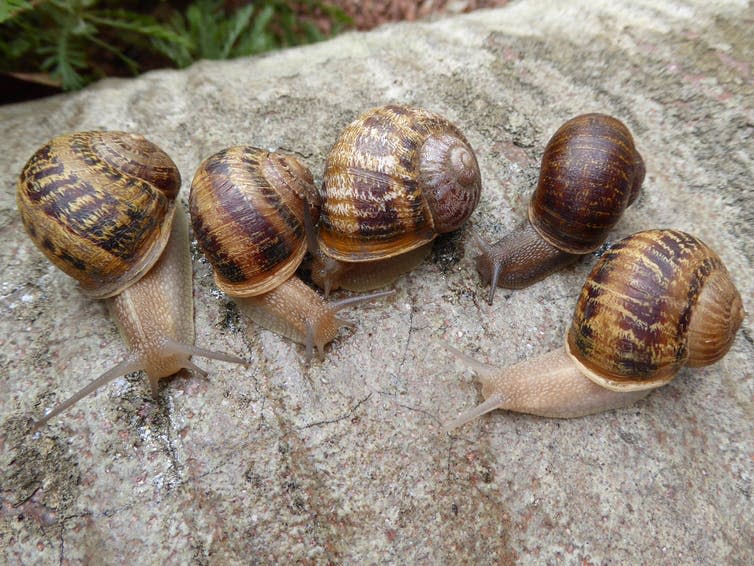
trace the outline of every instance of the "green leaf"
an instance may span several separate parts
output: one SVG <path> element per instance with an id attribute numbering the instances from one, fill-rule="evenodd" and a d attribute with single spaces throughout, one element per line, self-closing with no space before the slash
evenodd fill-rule
<path id="1" fill-rule="evenodd" d="M 122 61 L 129 69 L 132 74 L 137 74 L 139 67 L 138 62 L 127 56 L 118 48 L 110 44 L 95 37 L 90 37 L 89 40 L 93 43 L 112 53 Z"/>
<path id="2" fill-rule="evenodd" d="M 194 60 L 188 48 L 184 45 L 158 39 L 154 39 L 152 42 L 153 47 L 160 53 L 169 58 L 177 67 L 182 68 L 189 66 Z"/>
<path id="3" fill-rule="evenodd" d="M 68 34 L 61 34 L 57 42 L 54 46 L 49 46 L 40 50 L 40 53 L 51 52 L 51 55 L 42 62 L 42 69 L 46 70 L 50 70 L 53 77 L 60 78 L 62 86 L 65 90 L 73 90 L 82 88 L 86 83 L 85 79 L 75 68 L 84 68 L 86 65 L 86 59 L 84 53 L 70 44 Z"/>
<path id="4" fill-rule="evenodd" d="M 70 34 L 77 36 L 85 36 L 92 35 L 97 33 L 97 28 L 83 19 L 78 19 L 74 27 L 70 29 Z"/>
<path id="5" fill-rule="evenodd" d="M 154 38 L 181 44 L 188 45 L 189 43 L 186 38 L 176 33 L 168 27 L 160 24 L 150 17 L 120 10 L 113 12 L 101 12 L 102 15 L 94 14 L 89 14 L 85 16 L 88 21 L 97 24 L 120 30 L 131 31 L 136 33 Z"/>
<path id="6" fill-rule="evenodd" d="M 159 52 L 166 56 L 180 68 L 186 67 L 192 63 L 194 59 L 192 55 L 193 43 L 190 33 L 186 26 L 186 23 L 182 14 L 178 12 L 173 12 L 170 19 L 164 24 L 170 31 L 180 38 L 180 41 L 173 41 L 156 38 L 152 38 L 152 46 Z"/>
<path id="7" fill-rule="evenodd" d="M 317 11 L 331 19 L 334 31 L 350 22 L 344 12 L 321 0 L 298 0 L 295 4 L 284 0 L 262 0 L 233 3 L 222 0 L 191 0 L 187 3 L 162 2 L 161 10 L 154 12 L 155 3 L 131 2 L 120 4 L 133 9 L 119 9 L 117 2 L 98 0 L 0 0 L 0 57 L 0 68 L 4 70 L 18 70 L 30 72 L 48 71 L 60 79 L 66 89 L 79 88 L 105 71 L 123 72 L 123 68 L 135 73 L 143 63 L 154 64 L 156 55 L 166 56 L 177 67 L 183 67 L 200 58 L 221 59 L 258 53 L 288 45 L 294 45 L 322 39 L 325 35 L 305 16 Z M 233 4 L 242 6 L 237 9 L 225 8 Z M 186 6 L 181 12 L 172 6 Z"/>
<path id="8" fill-rule="evenodd" d="M 32 3 L 22 0 L 3 0 L 0 4 L 0 24 L 18 16 L 23 12 L 33 9 Z"/>
<path id="9" fill-rule="evenodd" d="M 236 12 L 230 21 L 229 24 L 230 29 L 226 32 L 227 37 L 223 46 L 221 53 L 221 58 L 226 59 L 228 58 L 235 43 L 241 33 L 249 26 L 254 9 L 254 5 L 247 5 Z"/>
<path id="10" fill-rule="evenodd" d="M 33 49 L 34 45 L 30 42 L 28 38 L 24 36 L 20 36 L 2 46 L 1 52 L 10 60 L 15 60 L 20 58 Z"/>
<path id="11" fill-rule="evenodd" d="M 217 59 L 220 54 L 220 48 L 215 39 L 220 33 L 215 15 L 220 5 L 211 1 L 201 0 L 189 6 L 186 13 L 186 17 L 191 38 L 193 39 L 193 53 L 196 58 Z"/>
<path id="12" fill-rule="evenodd" d="M 316 25 L 311 22 L 307 21 L 302 21 L 301 26 L 306 35 L 308 42 L 316 42 L 322 40 L 324 37 L 322 33 Z"/>
<path id="13" fill-rule="evenodd" d="M 275 13 L 273 6 L 268 4 L 266 5 L 255 19 L 254 25 L 252 29 L 252 35 L 263 34 L 271 21 Z"/>

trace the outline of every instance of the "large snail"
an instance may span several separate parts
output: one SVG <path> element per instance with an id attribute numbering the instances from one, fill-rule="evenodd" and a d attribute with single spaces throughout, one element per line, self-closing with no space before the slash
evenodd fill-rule
<path id="1" fill-rule="evenodd" d="M 20 175 L 17 187 L 17 202 L 23 223 L 31 239 L 52 263 L 79 282 L 83 291 L 91 297 L 108 300 L 110 308 L 129 350 L 125 359 L 48 413 L 35 424 L 36 429 L 93 391 L 117 377 L 130 372 L 143 370 L 147 373 L 153 395 L 157 396 L 159 380 L 174 374 L 183 368 L 205 375 L 189 358 L 196 355 L 244 364 L 240 358 L 194 347 L 193 304 L 187 221 L 175 202 L 181 183 L 179 171 L 170 158 L 157 146 L 140 135 L 121 132 L 77 132 L 55 138 L 40 148 L 29 160 Z"/>
<path id="2" fill-rule="evenodd" d="M 319 232 L 319 253 L 312 266 L 312 279 L 326 294 L 339 287 L 360 291 L 377 288 L 388 284 L 423 260 L 437 235 L 455 230 L 465 222 L 478 204 L 481 188 L 481 177 L 475 154 L 458 128 L 441 116 L 420 108 L 396 105 L 387 105 L 367 111 L 344 129 L 328 155 L 324 172 L 322 213 Z"/>
<path id="3" fill-rule="evenodd" d="M 602 114 L 584 114 L 571 119 L 561 126 L 548 142 L 543 155 L 538 184 L 529 204 L 527 225 L 491 245 L 477 237 L 477 243 L 481 253 L 477 259 L 477 268 L 483 280 L 490 283 L 488 302 L 492 303 L 497 285 L 515 290 L 528 286 L 601 246 L 625 209 L 637 198 L 645 175 L 644 162 L 634 146 L 633 138 L 624 124 L 615 118 Z"/>
<path id="4" fill-rule="evenodd" d="M 484 403 L 468 411 L 446 426 L 449 431 L 495 408 L 557 418 L 576 417 L 627 406 L 670 381 L 683 366 L 698 367 L 714 363 L 728 353 L 744 315 L 741 297 L 720 258 L 700 240 L 683 232 L 668 230 L 651 230 L 634 234 L 614 244 L 597 262 L 582 289 L 563 348 L 501 370 L 460 355 L 481 377 Z"/>
<path id="5" fill-rule="evenodd" d="M 341 327 L 353 325 L 336 316 L 337 311 L 348 305 L 386 295 L 392 292 L 376 293 L 327 302 L 294 275 L 307 250 L 308 243 L 306 231 L 310 230 L 309 241 L 314 238 L 311 230 L 319 215 L 319 199 L 310 171 L 294 157 L 249 146 L 236 146 L 217 152 L 199 165 L 193 180 L 189 200 L 192 223 L 199 247 L 212 266 L 217 287 L 235 300 L 243 312 L 260 325 L 306 346 L 306 360 L 311 358 L 314 347 L 323 355 L 325 345 L 334 339 Z"/>

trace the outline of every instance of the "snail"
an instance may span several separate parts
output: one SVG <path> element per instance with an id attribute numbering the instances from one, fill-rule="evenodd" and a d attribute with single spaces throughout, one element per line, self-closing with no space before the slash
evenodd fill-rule
<path id="1" fill-rule="evenodd" d="M 221 151 L 209 157 L 200 164 L 193 179 L 189 201 L 193 229 L 200 249 L 213 268 L 215 282 L 220 289 L 234 300 L 243 312 L 259 325 L 306 346 L 306 360 L 310 360 L 315 345 L 320 355 L 324 356 L 324 346 L 334 339 L 341 327 L 354 325 L 336 316 L 337 312 L 346 306 L 388 295 L 390 291 L 326 302 L 294 274 L 302 261 L 313 236 L 312 229 L 319 216 L 319 199 L 311 172 L 293 156 L 248 146 L 235 146 Z"/>
<path id="2" fill-rule="evenodd" d="M 345 128 L 327 156 L 322 189 L 323 198 L 318 247 L 312 266 L 312 280 L 327 294 L 338 288 L 361 291 L 382 287 L 417 265 L 427 256 L 436 235 L 458 229 L 471 214 L 478 203 L 481 189 L 481 176 L 474 152 L 458 128 L 441 116 L 420 108 L 396 105 L 388 105 L 368 110 Z"/>
<path id="3" fill-rule="evenodd" d="M 481 377 L 484 402 L 463 414 L 445 427 L 450 430 L 496 408 L 555 418 L 572 418 L 627 406 L 670 381 L 683 366 L 700 367 L 715 363 L 727 353 L 742 322 L 744 313 L 741 297 L 721 259 L 700 240 L 684 232 L 669 230 L 650 230 L 627 237 L 610 247 L 595 265 L 581 291 L 563 348 L 500 370 L 460 355 Z"/>
<path id="4" fill-rule="evenodd" d="M 594 113 L 577 116 L 563 124 L 550 139 L 543 154 L 538 184 L 529 204 L 527 224 L 491 245 L 477 236 L 476 243 L 481 253 L 476 259 L 477 269 L 483 281 L 490 283 L 488 302 L 492 304 L 496 286 L 518 289 L 531 285 L 582 256 L 599 248 L 624 211 L 638 196 L 645 174 L 644 161 L 636 149 L 630 132 L 622 122 L 610 116 Z"/>
<path id="5" fill-rule="evenodd" d="M 121 132 L 89 131 L 56 137 L 43 146 L 30 158 L 20 175 L 17 187 L 17 203 L 23 224 L 33 242 L 54 265 L 78 281 L 83 292 L 92 298 L 105 299 L 128 347 L 128 353 L 122 361 L 34 423 L 35 430 L 87 395 L 115 378 L 130 372 L 144 370 L 147 374 L 153 396 L 157 397 L 159 380 L 171 376 L 183 368 L 207 376 L 189 358 L 194 355 L 243 364 L 241 358 L 194 347 L 193 305 L 187 219 L 175 203 L 181 184 L 180 174 L 172 160 L 157 146 L 140 135 Z"/>

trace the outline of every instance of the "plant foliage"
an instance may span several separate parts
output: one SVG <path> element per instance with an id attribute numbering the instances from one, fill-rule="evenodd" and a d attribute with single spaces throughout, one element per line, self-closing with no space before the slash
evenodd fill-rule
<path id="1" fill-rule="evenodd" d="M 240 6 L 230 9 L 220 0 L 194 0 L 190 3 L 166 2 L 110 2 L 103 0 L 52 0 L 42 1 L 0 0 L 0 70 L 8 72 L 42 72 L 59 81 L 65 90 L 77 89 L 102 76 L 132 74 L 151 68 L 169 65 L 184 67 L 199 59 L 224 59 L 254 54 L 282 47 L 321 40 L 326 37 L 307 15 L 319 15 L 327 18 L 336 32 L 349 24 L 348 19 L 342 11 L 318 0 L 304 0 L 294 4 L 281 0 L 267 0 L 255 2 L 235 2 Z"/>

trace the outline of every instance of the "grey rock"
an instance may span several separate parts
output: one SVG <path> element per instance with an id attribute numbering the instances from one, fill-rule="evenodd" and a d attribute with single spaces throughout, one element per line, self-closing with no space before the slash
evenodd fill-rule
<path id="1" fill-rule="evenodd" d="M 744 2 L 521 1 L 504 8 L 431 22 L 389 25 L 365 34 L 349 33 L 325 43 L 230 62 L 203 62 L 183 71 L 156 71 L 132 80 L 104 80 L 78 93 L 0 108 L 0 131 L 6 146 L 0 165 L 0 260 L 4 266 L 0 283 L 0 562 L 13 563 L 247 564 L 252 563 L 545 563 L 752 564 L 752 501 L 754 325 L 748 316 L 727 358 L 708 368 L 682 371 L 680 377 L 630 408 L 565 422 L 497 411 L 445 436 L 439 425 L 482 399 L 475 378 L 441 348 L 446 341 L 490 364 L 505 365 L 560 346 L 573 306 L 594 256 L 523 291 L 500 292 L 491 308 L 474 269 L 468 229 L 439 240 L 429 261 L 398 281 L 396 297 L 353 309 L 345 315 L 358 324 L 328 347 L 326 360 L 305 367 L 302 347 L 245 323 L 231 302 L 216 291 L 208 264 L 194 250 L 197 345 L 241 354 L 252 362 L 248 370 L 202 360 L 210 378 L 180 376 L 164 383 L 159 400 L 153 401 L 143 375 L 120 378 L 31 437 L 28 423 L 117 361 L 125 351 L 103 303 L 87 299 L 30 244 L 18 219 L 14 197 L 16 176 L 35 149 L 54 135 L 73 130 L 118 129 L 141 132 L 172 155 L 184 176 L 183 201 L 198 162 L 223 147 L 242 142 L 297 152 L 321 179 L 325 155 L 340 129 L 366 108 L 390 102 L 417 104 L 445 115 L 461 128 L 477 151 L 486 187 L 471 224 L 493 240 L 523 222 L 544 145 L 560 123 L 579 113 L 603 110 L 628 124 L 648 165 L 644 193 L 615 229 L 613 240 L 649 227 L 672 227 L 694 233 L 714 248 L 729 266 L 749 310 L 753 309 L 754 47 L 751 6 Z"/>

